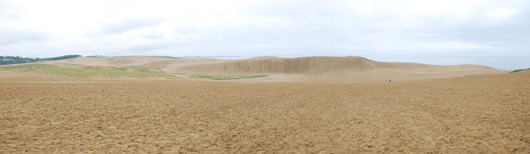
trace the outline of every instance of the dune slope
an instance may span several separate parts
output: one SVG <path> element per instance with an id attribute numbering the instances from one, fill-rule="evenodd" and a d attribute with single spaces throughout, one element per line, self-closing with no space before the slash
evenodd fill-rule
<path id="1" fill-rule="evenodd" d="M 288 75 L 301 77 L 300 80 L 321 80 L 351 82 L 368 82 L 383 81 L 389 79 L 394 79 L 394 81 L 405 81 L 425 79 L 456 77 L 475 74 L 490 74 L 505 73 L 509 71 L 498 70 L 490 67 L 477 65 L 433 65 L 413 63 L 389 62 L 381 62 L 375 61 L 361 57 L 352 56 L 346 57 L 309 57 L 291 58 L 269 57 L 259 57 L 247 59 L 235 60 L 230 60 L 210 59 L 206 58 L 200 59 L 181 59 L 159 58 L 138 56 L 136 57 L 91 58 L 84 57 L 71 60 L 56 61 L 47 63 L 68 63 L 89 65 L 128 66 L 134 65 L 155 68 L 160 68 L 166 72 L 175 73 L 196 73 L 219 74 L 265 74 Z"/>

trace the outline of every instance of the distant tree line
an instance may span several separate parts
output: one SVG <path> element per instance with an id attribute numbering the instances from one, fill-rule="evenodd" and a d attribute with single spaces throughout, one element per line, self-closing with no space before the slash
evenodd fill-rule
<path id="1" fill-rule="evenodd" d="M 34 62 L 38 62 L 54 60 L 58 60 L 71 59 L 75 58 L 82 57 L 81 55 L 66 55 L 62 56 L 49 58 L 34 58 L 15 56 L 0 56 L 0 65 L 12 64 L 27 63 Z"/>
<path id="2" fill-rule="evenodd" d="M 515 73 L 523 71 L 530 70 L 530 68 L 526 69 L 519 69 L 509 72 L 511 73 Z"/>

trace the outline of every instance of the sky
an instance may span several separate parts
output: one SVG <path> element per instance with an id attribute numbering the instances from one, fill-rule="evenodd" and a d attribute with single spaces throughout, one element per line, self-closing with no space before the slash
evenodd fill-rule
<path id="1" fill-rule="evenodd" d="M 356 0 L 226 0 L 163 1 L 155 0 L 114 0 L 110 1 L 96 0 L 75 1 L 69 0 L 0 0 L 0 55 L 46 58 L 72 54 L 87 56 L 94 55 L 115 56 L 138 55 L 155 56 L 237 56 L 241 57 L 274 56 L 289 58 L 311 56 L 359 56 L 378 61 L 395 62 L 410 62 L 442 65 L 475 64 L 488 66 L 499 69 L 510 70 L 530 67 L 530 0 L 445 0 L 441 1 L 409 0 L 376 0 L 372 1 Z"/>

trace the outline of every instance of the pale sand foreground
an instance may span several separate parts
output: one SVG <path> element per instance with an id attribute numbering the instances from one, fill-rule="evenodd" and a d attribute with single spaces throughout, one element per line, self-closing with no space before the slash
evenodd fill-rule
<path id="1" fill-rule="evenodd" d="M 79 79 L 50 75 L 33 75 L 29 73 L 12 74 L 0 71 L 0 153 L 72 153 L 77 152 L 90 153 L 287 153 L 485 153 L 513 153 L 530 153 L 530 71 L 482 76 L 384 83 L 356 83 L 342 84 L 323 82 L 223 82 L 178 80 L 101 80 Z"/>

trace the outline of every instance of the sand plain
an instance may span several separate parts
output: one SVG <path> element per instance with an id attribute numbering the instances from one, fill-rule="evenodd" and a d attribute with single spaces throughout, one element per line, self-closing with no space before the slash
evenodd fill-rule
<path id="1" fill-rule="evenodd" d="M 228 81 L 144 79 L 112 80 L 80 79 L 55 75 L 43 75 L 31 73 L 0 72 L 0 153 L 201 153 L 530 153 L 530 70 L 517 73 L 501 73 L 483 76 L 440 78 L 435 79 L 423 74 L 423 80 L 408 80 L 388 82 L 355 82 L 347 83 L 326 81 L 321 79 L 313 80 L 309 76 L 295 82 L 250 80 L 243 82 Z M 382 68 L 371 72 L 386 71 L 400 71 L 395 69 Z"/>

